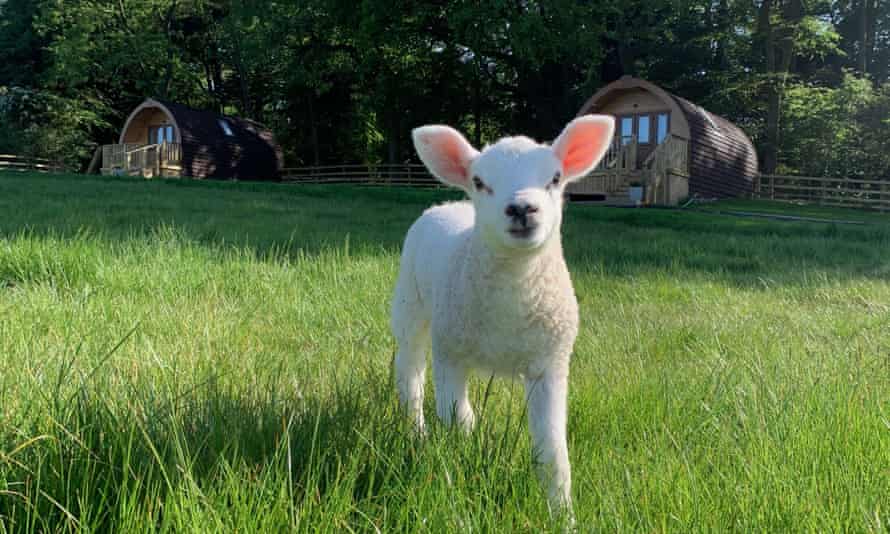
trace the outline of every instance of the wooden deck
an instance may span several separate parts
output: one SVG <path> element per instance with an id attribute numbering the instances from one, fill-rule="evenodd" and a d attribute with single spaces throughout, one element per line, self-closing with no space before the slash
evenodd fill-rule
<path id="1" fill-rule="evenodd" d="M 101 174 L 106 175 L 118 175 L 139 176 L 147 178 L 160 177 L 177 177 L 181 175 L 182 150 L 180 143 L 144 144 L 123 144 L 103 145 L 102 150 L 102 161 Z"/>
<path id="2" fill-rule="evenodd" d="M 688 192 L 689 163 L 688 158 L 689 142 L 685 139 L 675 135 L 670 135 L 653 150 L 644 161 L 639 161 L 638 154 L 639 148 L 633 139 L 615 140 L 598 166 L 589 174 L 579 181 L 569 185 L 567 193 L 571 199 L 592 202 L 600 198 L 599 203 L 613 205 L 634 205 L 629 199 L 628 192 L 631 184 L 641 184 L 646 188 L 643 204 L 674 204 L 678 198 L 686 194 L 680 185 L 686 185 L 685 191 Z"/>

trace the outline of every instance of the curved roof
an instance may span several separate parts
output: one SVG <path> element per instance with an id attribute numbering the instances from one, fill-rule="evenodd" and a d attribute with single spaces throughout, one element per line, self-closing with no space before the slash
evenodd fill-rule
<path id="1" fill-rule="evenodd" d="M 609 102 L 630 90 L 639 89 L 649 92 L 672 110 L 672 131 L 689 132 L 690 149 L 690 191 L 713 196 L 732 196 L 749 193 L 758 170 L 757 154 L 754 145 L 741 128 L 724 118 L 709 112 L 700 106 L 667 91 L 648 81 L 629 76 L 625 76 L 598 90 L 581 108 L 578 115 L 594 113 L 605 107 Z"/>
<path id="2" fill-rule="evenodd" d="M 689 127 L 683 111 L 675 100 L 673 95 L 656 85 L 645 80 L 628 76 L 624 76 L 619 79 L 601 88 L 591 97 L 585 103 L 579 111 L 578 116 L 596 112 L 617 92 L 633 89 L 643 89 L 657 97 L 667 106 L 671 109 L 672 113 L 681 123 L 677 125 L 682 131 L 688 131 Z"/>
<path id="3" fill-rule="evenodd" d="M 125 122 L 120 134 L 118 143 L 125 144 L 125 138 L 133 120 L 142 112 L 147 109 L 159 109 L 163 111 L 171 122 L 176 128 L 177 132 L 180 129 L 175 117 L 168 107 L 159 101 L 151 99 L 146 99 L 143 103 L 136 107 L 130 114 Z"/>
<path id="4" fill-rule="evenodd" d="M 282 155 L 271 131 L 255 121 L 192 108 L 178 103 L 149 98 L 132 111 L 121 132 L 120 141 L 122 143 L 132 120 L 147 108 L 162 109 L 176 129 L 178 138 L 182 145 L 184 174 L 188 176 L 201 177 L 208 176 L 245 179 L 265 179 L 276 178 L 282 166 Z"/>

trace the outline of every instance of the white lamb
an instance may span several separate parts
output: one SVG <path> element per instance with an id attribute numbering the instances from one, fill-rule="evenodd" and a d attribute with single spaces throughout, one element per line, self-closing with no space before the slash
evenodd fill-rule
<path id="1" fill-rule="evenodd" d="M 448 425 L 456 422 L 468 431 L 474 426 L 474 415 L 468 399 L 467 381 L 470 370 L 524 378 L 530 430 L 540 475 L 548 491 L 550 504 L 557 510 L 571 510 L 571 480 L 566 438 L 566 410 L 569 361 L 578 328 L 578 306 L 563 255 L 560 232 L 564 186 L 588 173 L 600 161 L 612 139 L 615 121 L 609 116 L 585 116 L 569 123 L 551 147 L 524 137 L 507 137 L 478 153 L 455 129 L 439 125 L 419 127 L 413 131 L 414 146 L 427 169 L 442 182 L 465 190 L 470 200 L 429 208 L 411 227 L 405 240 L 392 311 L 392 328 L 399 345 L 396 362 L 400 399 L 420 431 L 424 428 L 423 402 L 426 355 L 431 342 L 438 416 Z"/>

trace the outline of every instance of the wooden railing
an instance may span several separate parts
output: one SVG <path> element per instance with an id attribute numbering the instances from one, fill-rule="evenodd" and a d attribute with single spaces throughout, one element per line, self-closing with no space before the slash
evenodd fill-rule
<path id="1" fill-rule="evenodd" d="M 43 172 L 61 172 L 65 170 L 63 166 L 44 158 L 40 158 L 25 156 L 21 156 L 6 154 L 0 154 L 0 170 L 34 171 Z"/>
<path id="2" fill-rule="evenodd" d="M 443 187 L 443 184 L 431 176 L 424 166 L 419 164 L 366 164 L 360 165 L 317 166 L 286 168 L 282 170 L 282 180 L 286 182 L 297 183 L 331 184 L 394 185 L 424 187 Z"/>
<path id="3" fill-rule="evenodd" d="M 128 170 L 128 163 L 127 152 L 134 149 L 138 148 L 139 144 L 116 144 L 112 145 L 104 145 L 102 148 L 102 169 L 115 169 Z"/>
<path id="4" fill-rule="evenodd" d="M 890 211 L 890 179 L 882 180 L 875 180 L 785 175 L 760 175 L 755 185 L 755 198 L 766 199 L 804 201 L 825 206 L 865 208 L 886 211 Z"/>
<path id="5" fill-rule="evenodd" d="M 612 143 L 598 165 L 584 178 L 569 185 L 567 189 L 567 193 L 576 195 L 587 194 L 612 194 L 622 192 L 639 173 L 637 162 L 638 145 L 633 138 L 626 138 L 622 139 L 616 138 Z"/>
<path id="6" fill-rule="evenodd" d="M 162 166 L 173 166 L 181 164 L 182 156 L 182 145 L 179 143 L 172 143 L 168 142 L 160 145 L 158 150 L 159 158 Z"/>
<path id="7" fill-rule="evenodd" d="M 158 164 L 158 149 L 159 145 L 153 144 L 143 146 L 129 151 L 125 153 L 125 169 L 132 171 L 141 171 L 145 169 L 154 169 Z"/>
<path id="8" fill-rule="evenodd" d="M 615 138 L 600 162 L 591 174 L 620 173 L 637 169 L 636 163 L 637 157 L 637 141 L 633 138 Z"/>
<path id="9" fill-rule="evenodd" d="M 103 145 L 102 150 L 102 171 L 107 174 L 118 172 L 134 175 L 155 176 L 163 175 L 165 169 L 176 168 L 181 164 L 182 154 L 181 143 L 163 143 L 142 145 L 136 144 L 125 144 Z"/>
<path id="10" fill-rule="evenodd" d="M 643 167 L 652 169 L 655 173 L 664 175 L 669 172 L 683 176 L 689 176 L 688 161 L 688 151 L 689 144 L 687 139 L 670 133 L 656 148 L 649 156 L 644 163 Z"/>
<path id="11" fill-rule="evenodd" d="M 603 194 L 607 195 L 619 193 L 623 193 L 627 188 L 631 180 L 631 175 L 616 173 L 592 173 L 580 180 L 569 184 L 567 188 L 567 193 L 571 195 L 588 194 Z"/>
<path id="12" fill-rule="evenodd" d="M 689 143 L 687 139 L 670 133 L 652 152 L 643 163 L 644 173 L 644 181 L 646 185 L 646 202 L 653 204 L 668 204 L 673 203 L 671 189 L 671 175 L 689 177 L 688 160 Z"/>

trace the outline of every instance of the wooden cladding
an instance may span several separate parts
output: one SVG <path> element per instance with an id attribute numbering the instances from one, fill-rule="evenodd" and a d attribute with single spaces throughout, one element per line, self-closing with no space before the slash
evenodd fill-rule
<path id="1" fill-rule="evenodd" d="M 591 113 L 610 113 L 616 117 L 616 137 L 623 140 L 633 140 L 637 146 L 637 157 L 643 161 L 648 161 L 663 137 L 673 136 L 688 140 L 687 167 L 685 174 L 689 176 L 689 194 L 709 198 L 743 197 L 752 195 L 758 170 L 757 154 L 752 143 L 741 129 L 727 120 L 712 114 L 700 107 L 649 82 L 628 75 L 603 87 L 582 106 L 579 115 Z M 673 160 L 681 161 L 678 154 Z"/>
<path id="2" fill-rule="evenodd" d="M 686 116 L 690 128 L 689 187 L 690 194 L 710 198 L 744 197 L 750 195 L 754 189 L 754 184 L 758 171 L 757 156 L 752 143 L 741 129 L 721 117 L 710 114 L 703 109 L 682 98 L 674 96 Z"/>

